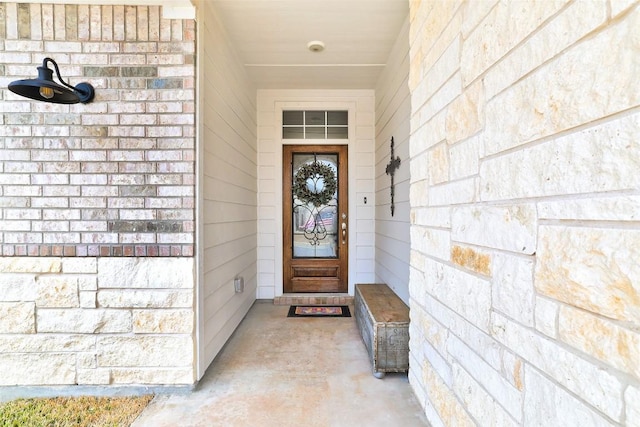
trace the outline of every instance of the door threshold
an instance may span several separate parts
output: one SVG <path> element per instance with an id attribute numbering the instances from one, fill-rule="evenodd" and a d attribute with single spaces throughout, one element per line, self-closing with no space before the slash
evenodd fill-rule
<path id="1" fill-rule="evenodd" d="M 290 294 L 286 294 L 274 298 L 274 305 L 353 305 L 353 297 L 346 293 L 291 293 Z"/>

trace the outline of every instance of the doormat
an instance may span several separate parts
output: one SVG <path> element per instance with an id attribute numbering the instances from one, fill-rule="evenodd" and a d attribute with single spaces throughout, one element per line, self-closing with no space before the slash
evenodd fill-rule
<path id="1" fill-rule="evenodd" d="M 352 317 L 348 306 L 307 306 L 291 305 L 287 317 Z"/>

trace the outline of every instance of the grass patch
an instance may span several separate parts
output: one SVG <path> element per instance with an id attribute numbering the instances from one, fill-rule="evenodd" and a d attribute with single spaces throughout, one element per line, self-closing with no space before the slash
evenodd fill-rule
<path id="1" fill-rule="evenodd" d="M 0 405 L 0 427 L 118 427 L 129 426 L 133 422 L 152 399 L 152 395 L 131 397 L 68 397 L 25 399 L 18 399 Z"/>

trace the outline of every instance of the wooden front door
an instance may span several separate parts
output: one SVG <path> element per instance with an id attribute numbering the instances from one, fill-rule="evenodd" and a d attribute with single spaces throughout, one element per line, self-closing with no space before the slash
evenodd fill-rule
<path id="1" fill-rule="evenodd" d="M 298 293 L 311 292 L 316 293 L 335 292 L 344 293 L 348 292 L 348 194 L 347 145 L 285 145 L 283 149 L 283 287 L 284 293 Z"/>

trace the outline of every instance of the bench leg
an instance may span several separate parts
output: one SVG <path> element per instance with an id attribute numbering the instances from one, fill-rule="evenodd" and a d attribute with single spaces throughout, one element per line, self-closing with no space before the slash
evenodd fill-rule
<path id="1" fill-rule="evenodd" d="M 382 379 L 384 378 L 386 373 L 385 372 L 375 371 L 374 370 L 373 375 L 374 377 L 378 379 Z"/>

